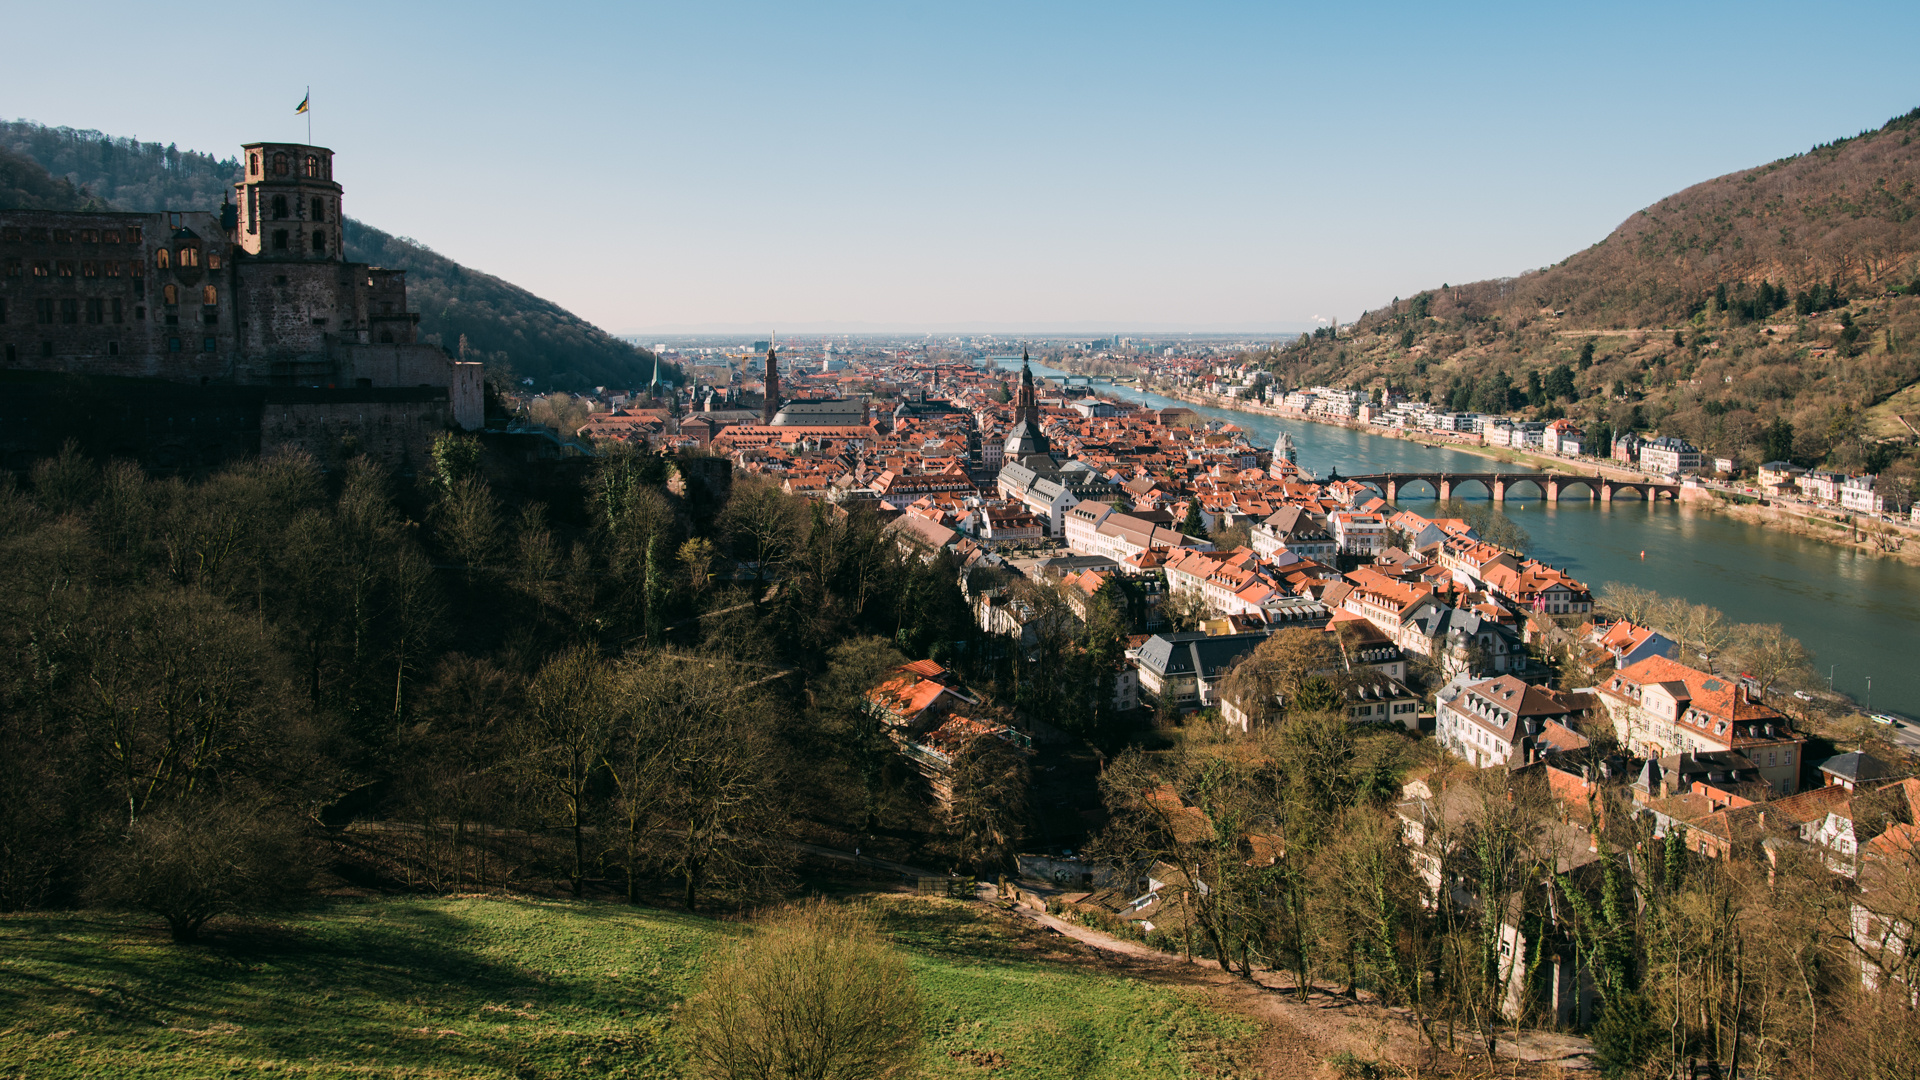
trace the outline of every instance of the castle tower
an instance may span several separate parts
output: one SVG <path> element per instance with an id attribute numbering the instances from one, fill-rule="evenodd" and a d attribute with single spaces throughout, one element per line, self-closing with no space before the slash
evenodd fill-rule
<path id="1" fill-rule="evenodd" d="M 238 205 L 237 244 L 249 256 L 288 261 L 342 261 L 341 188 L 332 178 L 330 149 L 290 143 L 256 143 L 243 145 L 244 180 L 235 185 Z"/>
<path id="2" fill-rule="evenodd" d="M 765 362 L 765 397 L 762 422 L 766 425 L 772 425 L 779 406 L 779 379 L 775 347 L 770 341 Z"/>

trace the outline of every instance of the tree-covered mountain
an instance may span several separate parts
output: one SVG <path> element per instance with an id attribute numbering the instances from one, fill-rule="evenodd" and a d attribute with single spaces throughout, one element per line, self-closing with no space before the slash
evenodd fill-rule
<path id="1" fill-rule="evenodd" d="M 421 334 L 448 351 L 487 363 L 489 375 L 502 382 L 528 376 L 541 388 L 580 389 L 596 385 L 632 387 L 652 379 L 653 355 L 615 337 L 558 306 L 497 277 L 461 265 L 416 242 L 348 218 L 344 232 L 348 259 L 408 271 L 409 296 L 421 316 Z M 144 211 L 217 207 L 242 175 L 239 160 L 179 149 L 175 146 L 16 121 L 0 123 L 0 208 L 81 209 L 90 207 Z"/>
<path id="2" fill-rule="evenodd" d="M 0 145 L 0 208 L 71 211 L 100 208 L 104 203 L 66 180 L 55 178 L 35 162 Z"/>
<path id="3" fill-rule="evenodd" d="M 1705 449 L 1755 462 L 1785 456 L 1805 464 L 1896 473 L 1899 485 L 1914 486 L 1916 469 L 1902 447 L 1920 416 L 1920 199 L 1920 109 L 1873 131 L 1692 186 L 1633 215 L 1599 243 L 1549 268 L 1512 277 L 1427 290 L 1363 315 L 1352 327 L 1320 330 L 1255 356 L 1286 386 L 1319 385 L 1392 390 L 1451 409 L 1578 419 L 1599 433 L 1641 429 L 1686 437 Z"/>

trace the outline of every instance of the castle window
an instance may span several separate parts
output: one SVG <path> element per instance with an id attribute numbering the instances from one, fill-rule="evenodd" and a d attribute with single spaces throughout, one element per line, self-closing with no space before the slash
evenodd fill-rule
<path id="1" fill-rule="evenodd" d="M 273 160 L 273 173 L 277 176 L 284 176 L 288 174 L 289 170 L 289 162 L 286 153 L 275 153 Z"/>
<path id="2" fill-rule="evenodd" d="M 89 229 L 81 230 L 81 242 L 90 244 L 98 242 L 98 234 L 95 230 Z"/>
<path id="3" fill-rule="evenodd" d="M 130 226 L 126 233 L 126 243 L 137 245 L 142 242 L 143 230 L 138 226 Z"/>
<path id="4" fill-rule="evenodd" d="M 273 235 L 273 248 L 276 250 L 287 250 L 289 246 L 289 232 L 286 230 L 276 230 Z"/>
<path id="5" fill-rule="evenodd" d="M 247 211 L 248 233 L 253 234 L 258 234 L 258 190 L 250 186 L 247 190 Z"/>
<path id="6" fill-rule="evenodd" d="M 203 303 L 206 305 L 215 305 L 218 301 L 217 290 L 215 286 L 208 285 L 203 288 Z"/>
<path id="7" fill-rule="evenodd" d="M 35 260 L 32 265 L 32 270 L 33 276 L 42 278 L 50 276 L 50 264 L 44 260 Z"/>
<path id="8" fill-rule="evenodd" d="M 17 355 L 16 348 L 13 344 L 8 344 L 5 349 L 5 361 L 10 365 L 17 362 Z"/>
<path id="9" fill-rule="evenodd" d="M 172 337 L 168 339 L 168 351 L 176 353 L 181 351 L 181 340 L 177 337 Z"/>
<path id="10" fill-rule="evenodd" d="M 145 310 L 144 306 L 136 306 L 134 310 L 134 319 L 137 321 L 143 321 L 145 318 Z"/>
<path id="11" fill-rule="evenodd" d="M 86 302 L 86 323 L 97 325 L 105 322 L 105 301 L 100 298 L 89 298 Z"/>
<path id="12" fill-rule="evenodd" d="M 249 153 L 250 175 L 259 176 L 261 167 L 260 154 L 256 151 Z"/>
<path id="13" fill-rule="evenodd" d="M 18 259 L 11 259 L 6 262 L 5 269 L 5 275 L 9 277 L 17 277 L 22 276 L 24 269 L 24 265 L 22 261 Z"/>
<path id="14" fill-rule="evenodd" d="M 168 269 L 171 264 L 171 254 L 169 249 L 161 248 L 156 250 L 155 259 L 155 264 L 158 269 Z"/>
<path id="15" fill-rule="evenodd" d="M 324 232 L 321 230 L 316 230 L 312 233 L 311 242 L 312 250 L 316 253 L 324 253 L 326 250 L 326 241 Z"/>
<path id="16" fill-rule="evenodd" d="M 178 229 L 183 227 L 183 215 L 179 212 L 169 212 L 168 216 L 170 227 Z"/>
<path id="17" fill-rule="evenodd" d="M 75 325 L 79 323 L 79 302 L 77 298 L 67 298 L 60 301 L 61 324 Z"/>
<path id="18" fill-rule="evenodd" d="M 121 276 L 121 263 L 117 260 L 107 260 L 103 265 L 106 277 L 113 278 L 117 278 Z"/>
<path id="19" fill-rule="evenodd" d="M 380 339 L 382 343 L 394 343 L 394 337 L 391 331 L 382 331 Z"/>
<path id="20" fill-rule="evenodd" d="M 40 350 L 42 358 L 50 359 L 54 356 L 52 341 L 42 341 Z"/>
<path id="21" fill-rule="evenodd" d="M 207 265 L 210 270 L 219 270 L 221 267 L 221 255 L 217 252 L 208 252 Z"/>
<path id="22" fill-rule="evenodd" d="M 175 306 L 178 302 L 178 287 L 172 284 L 164 285 L 163 292 L 163 302 L 169 306 Z"/>
<path id="23" fill-rule="evenodd" d="M 114 297 L 111 301 L 111 312 L 112 322 L 116 324 L 120 324 L 124 322 L 124 313 L 121 299 Z"/>
<path id="24" fill-rule="evenodd" d="M 210 353 L 216 351 L 216 338 L 212 337 L 207 337 L 203 339 L 203 351 Z"/>
<path id="25" fill-rule="evenodd" d="M 88 278 L 93 278 L 98 276 L 96 264 L 90 260 L 81 262 L 81 276 Z"/>
<path id="26" fill-rule="evenodd" d="M 115 341 L 108 342 L 108 356 L 119 356 L 119 343 Z"/>
<path id="27" fill-rule="evenodd" d="M 138 278 L 143 278 L 144 274 L 144 262 L 140 260 L 133 260 L 128 263 L 129 272 L 131 277 Z"/>
<path id="28" fill-rule="evenodd" d="M 70 278 L 75 276 L 75 265 L 72 261 L 66 260 L 62 260 L 57 263 L 58 276 L 65 278 Z"/>
<path id="29" fill-rule="evenodd" d="M 311 220 L 318 222 L 322 222 L 326 221 L 325 205 L 324 201 L 318 197 L 311 198 Z"/>
<path id="30" fill-rule="evenodd" d="M 309 155 L 306 160 L 306 176 L 313 178 L 318 178 L 320 174 L 319 160 L 317 156 L 313 155 Z"/>
<path id="31" fill-rule="evenodd" d="M 191 247 L 181 247 L 178 252 L 178 266 L 183 269 L 198 266 L 200 262 L 198 249 Z"/>
<path id="32" fill-rule="evenodd" d="M 272 202 L 272 217 L 276 220 L 285 219 L 289 213 L 287 201 L 285 195 L 274 195 Z"/>
<path id="33" fill-rule="evenodd" d="M 53 230 L 53 239 L 55 243 L 72 243 L 74 238 L 71 230 L 57 228 Z"/>

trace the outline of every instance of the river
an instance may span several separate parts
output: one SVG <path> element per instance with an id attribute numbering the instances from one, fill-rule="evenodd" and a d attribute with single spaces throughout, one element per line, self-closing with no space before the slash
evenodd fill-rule
<path id="1" fill-rule="evenodd" d="M 1531 554 L 1598 589 L 1612 582 L 1632 584 L 1718 608 L 1734 622 L 1780 623 L 1812 652 L 1822 679 L 1832 670 L 1832 685 L 1875 710 L 1920 717 L 1920 567 L 1745 523 L 1705 510 L 1669 503 L 1566 501 L 1552 506 L 1537 498 L 1509 498 L 1504 509 L 1533 539 Z M 1300 465 L 1318 475 L 1442 469 L 1458 472 L 1522 471 L 1526 468 L 1447 448 L 1428 449 L 1420 443 L 1345 428 L 1191 404 L 1123 385 L 1099 386 L 1099 392 L 1157 407 L 1181 406 L 1240 426 L 1258 445 L 1269 449 L 1283 429 L 1293 437 Z M 1411 498 L 1403 491 L 1399 506 L 1421 513 L 1433 499 Z M 1059 378 L 1070 374 L 1036 364 L 1035 371 Z"/>

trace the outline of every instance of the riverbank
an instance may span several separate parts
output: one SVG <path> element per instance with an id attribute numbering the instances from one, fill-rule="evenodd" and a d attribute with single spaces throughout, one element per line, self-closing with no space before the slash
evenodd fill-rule
<path id="1" fill-rule="evenodd" d="M 1738 500 L 1728 491 L 1709 487 L 1700 489 L 1705 498 L 1683 500 L 1696 509 L 1709 510 L 1745 524 L 1812 539 L 1846 549 L 1920 566 L 1920 537 L 1908 529 L 1877 522 L 1862 524 L 1834 519 L 1833 514 L 1776 503 L 1764 506 Z M 1183 389 L 1154 387 L 1153 392 L 1190 404 L 1343 429 L 1457 451 L 1512 465 L 1521 465 L 1541 471 L 1600 476 L 1623 481 L 1654 480 L 1645 473 L 1598 459 L 1571 459 L 1499 447 L 1438 432 L 1414 431 L 1308 415 L 1303 411 L 1282 406 L 1265 406 Z"/>

